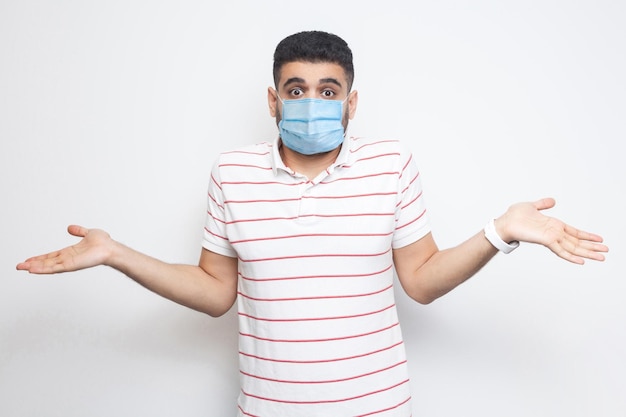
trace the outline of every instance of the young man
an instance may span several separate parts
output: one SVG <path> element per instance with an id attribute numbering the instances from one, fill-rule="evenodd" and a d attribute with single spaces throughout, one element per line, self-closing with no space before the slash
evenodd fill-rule
<path id="1" fill-rule="evenodd" d="M 351 89 L 354 73 L 349 45 L 335 35 L 317 31 L 297 33 L 280 42 L 274 54 L 274 88 L 267 89 L 270 114 L 276 118 L 279 134 L 274 143 L 262 143 L 222 154 L 214 166 L 209 186 L 208 209 L 202 252 L 198 266 L 166 264 L 115 242 L 104 231 L 71 225 L 68 232 L 83 239 L 74 246 L 25 261 L 16 267 L 34 273 L 66 272 L 104 264 L 119 270 L 145 287 L 173 301 L 214 316 L 222 315 L 238 300 L 241 389 L 238 404 L 239 416 L 411 416 L 411 409 L 405 353 L 392 290 L 394 269 L 405 292 L 419 303 L 431 303 L 472 276 L 499 251 L 511 252 L 521 241 L 542 244 L 565 260 L 582 264 L 584 259 L 604 260 L 602 237 L 576 229 L 540 212 L 555 205 L 552 199 L 516 204 L 463 244 L 440 251 L 431 235 L 417 167 L 409 151 L 397 141 L 344 137 L 349 120 L 355 116 L 359 94 Z"/>

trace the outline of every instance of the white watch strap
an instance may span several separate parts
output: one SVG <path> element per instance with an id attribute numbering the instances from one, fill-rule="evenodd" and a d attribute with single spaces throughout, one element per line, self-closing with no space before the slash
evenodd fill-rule
<path id="1" fill-rule="evenodd" d="M 485 237 L 495 248 L 504 253 L 507 254 L 511 252 L 516 249 L 519 245 L 519 241 L 513 241 L 509 243 L 504 242 L 500 237 L 496 231 L 495 226 L 494 219 L 491 219 L 487 224 L 484 229 Z"/>

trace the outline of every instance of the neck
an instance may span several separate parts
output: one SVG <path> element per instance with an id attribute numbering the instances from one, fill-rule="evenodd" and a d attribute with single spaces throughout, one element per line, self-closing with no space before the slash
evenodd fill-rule
<path id="1" fill-rule="evenodd" d="M 335 162 L 341 150 L 341 146 L 328 152 L 311 155 L 300 154 L 288 148 L 281 143 L 279 149 L 280 155 L 285 165 L 295 172 L 305 175 L 309 180 L 313 180 L 315 178 L 323 171 Z"/>

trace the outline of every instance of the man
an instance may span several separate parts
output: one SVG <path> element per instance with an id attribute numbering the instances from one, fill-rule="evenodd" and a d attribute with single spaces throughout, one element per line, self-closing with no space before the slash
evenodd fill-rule
<path id="1" fill-rule="evenodd" d="M 223 315 L 238 300 L 241 391 L 238 402 L 239 416 L 411 416 L 411 403 L 405 353 L 392 290 L 394 269 L 405 292 L 419 303 L 431 303 L 471 277 L 499 251 L 510 252 L 522 242 L 542 244 L 565 260 L 582 264 L 584 259 L 602 260 L 607 249 L 600 236 L 578 230 L 540 212 L 555 205 L 552 199 L 514 205 L 471 238 L 454 248 L 439 250 L 431 234 L 418 171 L 410 152 L 397 141 L 345 137 L 348 121 L 355 116 L 359 94 L 351 89 L 354 75 L 351 50 L 340 37 L 317 31 L 292 34 L 279 43 L 274 54 L 274 88 L 268 88 L 269 111 L 278 123 L 279 137 L 272 143 L 260 143 L 220 155 L 212 171 L 208 195 L 208 212 L 199 266 L 167 264 L 119 244 L 101 230 L 70 226 L 68 232 L 84 239 L 70 248 L 29 259 L 16 267 L 34 273 L 57 273 L 105 264 L 119 270 L 147 288 L 178 303 L 213 316 Z"/>

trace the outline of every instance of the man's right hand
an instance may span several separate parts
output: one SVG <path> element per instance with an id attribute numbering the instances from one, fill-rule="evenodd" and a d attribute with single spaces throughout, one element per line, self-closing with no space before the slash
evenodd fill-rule
<path id="1" fill-rule="evenodd" d="M 36 274 L 49 274 L 73 271 L 84 269 L 99 265 L 105 264 L 111 253 L 112 247 L 114 243 L 109 234 L 102 230 L 96 229 L 88 229 L 84 227 L 76 225 L 70 225 L 67 230 L 71 235 L 84 238 L 76 244 L 57 251 L 42 255 L 32 257 L 17 265 L 17 270 L 24 270 Z"/>
<path id="2" fill-rule="evenodd" d="M 97 229 L 88 229 L 81 226 L 73 225 L 68 227 L 68 232 L 72 235 L 83 239 L 78 243 L 60 250 L 31 258 L 17 265 L 17 270 L 24 270 L 34 274 L 50 274 L 80 270 L 100 265 L 106 265 L 118 270 L 148 289 L 164 297 L 180 304 L 215 317 L 223 314 L 228 311 L 235 301 L 237 293 L 237 258 L 217 254 L 203 248 L 198 265 L 169 264 L 143 254 L 113 240 L 105 231 Z"/>

